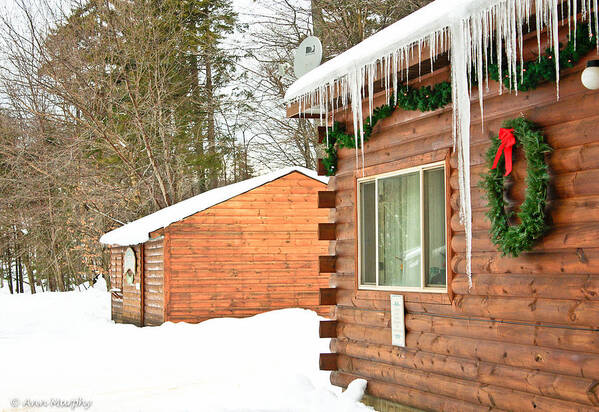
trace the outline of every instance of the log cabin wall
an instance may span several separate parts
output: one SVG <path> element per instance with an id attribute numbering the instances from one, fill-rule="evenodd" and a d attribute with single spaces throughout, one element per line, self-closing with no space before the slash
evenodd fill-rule
<path id="1" fill-rule="evenodd" d="M 161 325 L 164 321 L 164 292 L 163 285 L 164 273 L 163 269 L 164 265 L 163 246 L 164 239 L 162 236 L 150 240 L 141 245 L 132 246 L 136 255 L 136 263 L 137 267 L 133 285 L 129 285 L 123 281 L 123 267 L 124 255 L 127 247 L 119 246 L 110 247 L 111 255 L 110 279 L 112 289 L 121 289 L 121 293 L 113 292 L 111 298 L 111 306 L 112 320 L 118 323 L 132 323 L 137 325 L 152 326 Z M 143 286 L 144 291 L 143 300 L 144 313 L 142 318 L 141 308 L 142 304 L 141 285 L 141 273 L 142 269 L 144 273 Z M 142 246 L 144 250 L 142 266 L 140 253 Z M 140 290 L 135 286 L 140 282 Z"/>
<path id="2" fill-rule="evenodd" d="M 328 286 L 329 274 L 319 274 L 318 256 L 327 254 L 328 246 L 317 238 L 318 223 L 328 222 L 329 210 L 316 208 L 317 192 L 326 189 L 325 184 L 297 172 L 285 176 L 170 225 L 165 230 L 165 321 L 199 322 L 214 317 L 244 317 L 271 310 L 292 307 L 313 309 L 322 314 L 329 313 L 329 308 L 319 306 L 318 288 Z"/>
<path id="3" fill-rule="evenodd" d="M 422 409 L 463 411 L 496 409 L 500 410 L 539 411 L 599 410 L 599 109 L 599 92 L 584 89 L 579 77 L 587 60 L 597 57 L 593 51 L 575 67 L 561 72 L 560 99 L 556 102 L 556 85 L 551 81 L 530 92 L 497 94 L 497 85 L 491 84 L 484 101 L 485 121 L 482 127 L 478 102 L 472 102 L 471 159 L 473 222 L 472 289 L 467 286 L 464 227 L 459 223 L 457 171 L 454 156 L 449 161 L 449 230 L 448 252 L 451 256 L 448 293 L 413 293 L 357 290 L 356 178 L 362 176 L 361 169 L 356 171 L 354 150 L 340 149 L 337 175 L 330 180 L 328 190 L 336 190 L 336 272 L 331 279 L 331 286 L 336 288 L 336 338 L 331 341 L 331 349 L 338 354 L 331 382 L 343 387 L 356 378 L 367 378 L 369 395 Z M 503 257 L 490 242 L 483 193 L 478 186 L 491 133 L 497 134 L 502 122 L 522 114 L 541 127 L 554 152 L 548 158 L 552 174 L 550 214 L 554 226 L 532 251 L 515 258 Z M 391 117 L 379 122 L 369 142 L 365 144 L 365 174 L 375 174 L 444 159 L 452 147 L 452 117 L 451 106 L 429 113 L 396 110 Z M 405 297 L 406 348 L 391 346 L 389 293 L 401 294 Z M 518 202 L 523 200 L 526 165 L 521 152 L 516 150 L 512 186 L 508 196 Z M 437 83 L 449 77 L 443 69 L 419 82 L 411 81 L 412 87 Z M 537 51 L 535 37 L 527 40 L 525 50 L 530 59 Z M 343 119 L 351 132 L 351 116 L 347 113 L 336 113 L 336 120 Z M 384 103 L 384 93 L 376 97 L 374 108 Z"/>
<path id="4" fill-rule="evenodd" d="M 144 326 L 156 326 L 164 323 L 164 240 L 164 236 L 147 241 L 144 245 Z"/>
<path id="5" fill-rule="evenodd" d="M 115 247 L 110 247 L 110 285 L 111 289 L 120 289 L 121 291 L 111 293 L 111 319 L 118 323 L 122 323 L 123 296 L 122 293 L 122 276 L 123 258 L 126 247 Z"/>

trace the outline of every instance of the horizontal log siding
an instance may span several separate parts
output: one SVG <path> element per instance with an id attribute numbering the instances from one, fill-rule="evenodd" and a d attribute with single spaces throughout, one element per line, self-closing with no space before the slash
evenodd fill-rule
<path id="1" fill-rule="evenodd" d="M 164 241 L 164 237 L 148 240 L 144 245 L 144 325 L 155 326 L 164 323 L 164 250 L 163 245 Z"/>
<path id="2" fill-rule="evenodd" d="M 465 268 L 464 228 L 459 222 L 456 158 L 453 154 L 450 161 L 451 204 L 450 221 L 453 235 L 447 246 L 452 248 L 453 290 L 455 297 L 451 303 L 447 294 L 404 293 L 406 304 L 406 348 L 391 347 L 389 292 L 356 291 L 355 152 L 348 149 L 339 150 L 338 174 L 330 181 L 328 189 L 337 191 L 335 216 L 337 240 L 335 245 L 336 271 L 331 277 L 331 286 L 338 287 L 336 312 L 338 338 L 332 340 L 331 349 L 338 354 L 338 370 L 330 377 L 334 384 L 345 386 L 354 378 L 360 377 L 369 380 L 368 392 L 372 395 L 426 410 L 598 410 L 599 352 L 599 208 L 599 93 L 582 88 L 580 77 L 586 59 L 562 76 L 559 102 L 555 97 L 555 84 L 549 82 L 530 92 L 498 95 L 493 84 L 485 100 L 485 122 L 481 129 L 478 101 L 472 104 L 471 155 L 473 222 L 473 287 L 469 288 Z M 550 215 L 555 227 L 533 250 L 517 258 L 502 257 L 489 240 L 484 197 L 477 185 L 484 170 L 484 154 L 489 146 L 489 136 L 497 133 L 502 121 L 522 114 L 540 126 L 555 151 L 548 160 L 553 172 Z M 391 165 L 422 163 L 440 151 L 452 149 L 451 107 L 428 113 L 396 111 L 391 117 L 379 122 L 369 142 L 365 144 L 365 167 L 375 173 Z M 521 152 L 516 150 L 510 199 L 523 200 L 526 165 Z M 440 71 L 438 75 L 423 80 L 422 84 L 432 84 L 447 78 L 447 71 Z M 335 120 L 344 120 L 351 133 L 352 123 L 348 113 L 338 113 Z M 375 97 L 375 107 L 385 102 L 383 93 Z M 536 43 L 528 48 L 536 51 Z"/>
<path id="3" fill-rule="evenodd" d="M 329 210 L 317 208 L 318 191 L 325 190 L 325 184 L 295 172 L 189 217 L 166 228 L 166 249 L 167 293 L 166 320 L 173 321 L 199 322 L 213 317 L 244 317 L 271 310 L 292 307 L 310 308 L 326 315 L 330 309 L 318 306 L 318 289 L 328 286 L 329 274 L 319 274 L 318 256 L 328 254 L 328 242 L 318 241 L 318 223 L 328 222 Z"/>
<path id="4" fill-rule="evenodd" d="M 110 248 L 110 284 L 112 289 L 121 289 L 121 292 L 111 294 L 111 318 L 114 322 L 121 323 L 122 321 L 123 302 L 122 291 L 122 276 L 123 258 L 126 247 L 119 247 L 115 246 Z"/>

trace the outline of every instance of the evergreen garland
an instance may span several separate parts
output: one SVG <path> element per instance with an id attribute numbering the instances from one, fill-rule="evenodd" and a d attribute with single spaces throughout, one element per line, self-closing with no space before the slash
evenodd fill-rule
<path id="1" fill-rule="evenodd" d="M 379 120 L 389 117 L 398 108 L 405 110 L 417 110 L 423 112 L 434 111 L 452 102 L 450 82 L 445 81 L 432 86 L 427 86 L 416 88 L 406 85 L 399 86 L 396 101 L 394 94 L 388 103 L 374 109 L 372 116 L 367 117 L 364 123 L 363 133 L 365 142 L 370 138 L 373 128 Z M 524 63 L 523 71 L 520 63 L 517 67 L 518 72 L 518 90 L 525 91 L 535 89 L 543 82 L 556 80 L 554 57 L 553 50 L 546 49 L 545 53 L 536 60 Z M 595 43 L 588 23 L 578 24 L 574 39 L 571 35 L 566 46 L 560 50 L 560 70 L 572 67 L 594 47 Z M 323 162 L 327 176 L 336 174 L 338 156 L 336 151 L 341 148 L 360 148 L 360 143 L 356 143 L 354 137 L 345 133 L 342 124 L 336 122 L 333 126 L 328 128 L 328 143 L 325 148 L 325 155 Z M 497 64 L 490 64 L 489 69 L 489 78 L 499 81 L 499 70 Z M 502 72 L 505 79 L 509 76 L 507 68 L 504 64 Z M 505 87 L 515 89 L 515 84 L 510 85 L 504 82 Z"/>
<path id="2" fill-rule="evenodd" d="M 547 48 L 544 55 L 540 56 L 537 60 L 527 62 L 517 65 L 517 70 L 518 78 L 517 87 L 519 91 L 525 91 L 532 90 L 538 87 L 541 83 L 549 81 L 556 81 L 556 76 L 554 54 L 553 50 Z M 575 34 L 575 39 L 570 36 L 570 39 L 565 47 L 559 51 L 559 65 L 561 70 L 573 67 L 579 60 L 596 46 L 593 35 L 589 30 L 589 23 L 584 23 L 577 26 Z M 499 82 L 499 71 L 497 63 L 489 65 L 489 78 Z M 506 64 L 502 66 L 503 79 L 509 79 L 509 72 Z M 504 86 L 512 90 L 516 90 L 516 84 L 508 84 L 504 81 Z"/>
<path id="3" fill-rule="evenodd" d="M 405 110 L 418 110 L 423 112 L 432 111 L 445 106 L 451 102 L 451 84 L 447 81 L 436 84 L 432 87 L 426 86 L 419 88 L 414 88 L 408 85 L 402 85 L 398 88 L 397 101 L 395 101 L 395 96 L 392 96 L 389 103 L 373 109 L 372 116 L 367 117 L 364 122 L 363 131 L 364 142 L 368 141 L 372 133 L 374 127 L 379 120 L 389 117 L 398 108 Z M 337 150 L 341 148 L 360 148 L 360 142 L 356 142 L 353 135 L 346 134 L 341 123 L 335 122 L 333 126 L 328 128 L 328 144 L 325 148 L 326 155 L 323 159 L 323 163 L 328 176 L 334 175 L 336 171 L 337 161 Z"/>
<path id="4" fill-rule="evenodd" d="M 499 163 L 496 169 L 491 169 L 497 151 L 501 143 L 500 139 L 496 136 L 492 137 L 492 144 L 486 154 L 486 158 L 489 169 L 489 173 L 480 175 L 482 179 L 480 185 L 486 192 L 489 210 L 486 215 L 490 219 L 492 226 L 490 232 L 492 242 L 506 255 L 516 257 L 523 251 L 529 250 L 533 247 L 535 240 L 539 239 L 548 229 L 545 213 L 550 176 L 548 165 L 545 160 L 545 155 L 553 149 L 545 142 L 543 134 L 539 131 L 533 123 L 523 118 L 518 118 L 505 121 L 502 127 L 514 130 L 513 134 L 516 138 L 515 147 L 522 147 L 527 161 L 526 192 L 525 199 L 521 206 L 518 215 L 521 222 L 518 226 L 510 226 L 510 220 L 513 216 L 513 212 L 505 212 L 504 187 L 505 158 L 502 154 L 504 161 Z"/>

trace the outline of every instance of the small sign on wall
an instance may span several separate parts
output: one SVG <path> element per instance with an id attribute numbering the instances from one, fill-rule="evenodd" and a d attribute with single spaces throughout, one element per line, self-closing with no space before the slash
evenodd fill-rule
<path id="1" fill-rule="evenodd" d="M 123 269 L 123 275 L 128 285 L 132 285 L 134 280 L 134 276 L 136 272 L 136 259 L 134 250 L 130 247 L 126 249 L 124 256 Z"/>
<path id="2" fill-rule="evenodd" d="M 404 303 L 404 295 L 390 295 L 391 315 L 391 325 L 392 341 L 392 345 L 396 346 L 405 347 L 405 326 Z"/>

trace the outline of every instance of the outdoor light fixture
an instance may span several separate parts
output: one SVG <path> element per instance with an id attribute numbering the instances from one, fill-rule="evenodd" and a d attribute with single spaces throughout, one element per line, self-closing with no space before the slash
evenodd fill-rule
<path id="1" fill-rule="evenodd" d="M 599 89 L 599 60 L 590 60 L 587 62 L 587 66 L 582 73 L 581 78 L 581 82 L 586 88 L 591 90 L 595 90 Z"/>

